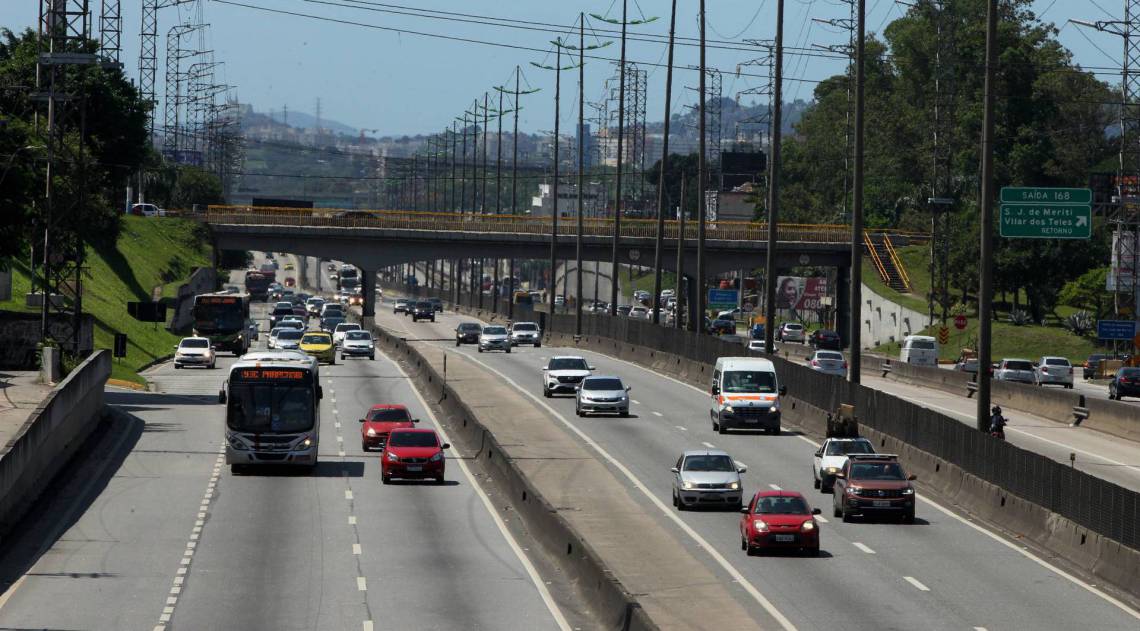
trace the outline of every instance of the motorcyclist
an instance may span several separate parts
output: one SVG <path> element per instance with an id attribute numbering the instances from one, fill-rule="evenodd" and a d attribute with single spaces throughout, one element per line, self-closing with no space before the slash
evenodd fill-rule
<path id="1" fill-rule="evenodd" d="M 992 407 L 990 423 L 991 422 L 990 430 L 991 436 L 1005 440 L 1004 428 L 1006 424 L 1006 420 L 1002 414 L 1001 407 L 996 405 Z"/>

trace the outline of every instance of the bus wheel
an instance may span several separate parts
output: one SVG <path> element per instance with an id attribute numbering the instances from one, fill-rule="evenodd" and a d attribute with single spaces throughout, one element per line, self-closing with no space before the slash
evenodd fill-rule
<path id="1" fill-rule="evenodd" d="M 232 475 L 240 475 L 244 472 L 244 468 L 238 464 L 231 464 L 230 466 Z"/>

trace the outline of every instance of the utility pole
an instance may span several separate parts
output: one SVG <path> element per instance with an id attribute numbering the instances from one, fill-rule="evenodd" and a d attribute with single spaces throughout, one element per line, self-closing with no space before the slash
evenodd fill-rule
<path id="1" fill-rule="evenodd" d="M 766 264 L 765 283 L 765 352 L 771 352 L 774 348 L 774 332 L 776 317 L 775 295 L 776 291 L 779 202 L 779 186 L 781 147 L 783 43 L 784 0 L 777 0 L 777 15 L 775 45 L 775 58 L 773 64 L 772 109 L 771 119 L 769 173 Z"/>
<path id="2" fill-rule="evenodd" d="M 685 242 L 685 220 L 686 216 L 685 201 L 685 183 L 687 179 L 687 172 L 682 171 L 678 210 L 678 232 L 676 268 L 674 323 L 675 328 L 679 329 L 683 328 L 682 305 L 682 299 L 684 295 L 684 264 Z"/>
<path id="3" fill-rule="evenodd" d="M 521 108 L 519 98 L 521 94 L 532 94 L 539 90 L 535 89 L 524 92 L 520 90 L 521 68 L 516 65 L 516 82 L 513 90 L 514 96 L 514 103 L 512 111 L 514 116 L 512 162 L 511 203 L 511 215 L 517 215 L 518 147 L 518 113 Z M 513 257 L 509 259 L 508 280 L 508 318 L 513 318 L 515 261 Z M 506 112 L 502 111 L 501 100 L 502 94 L 510 91 L 506 86 L 496 86 L 495 89 L 500 92 L 500 145 L 501 143 L 501 118 Z"/>
<path id="4" fill-rule="evenodd" d="M 580 12 L 579 29 L 579 112 L 577 132 L 578 166 L 576 240 L 576 276 L 575 305 L 575 335 L 582 335 L 582 311 L 583 295 L 582 272 L 582 249 L 584 205 L 583 201 L 584 185 L 584 146 L 583 142 L 584 128 L 584 49 L 584 12 Z"/>
<path id="5" fill-rule="evenodd" d="M 472 131 L 472 169 L 471 182 L 472 186 L 471 213 L 475 214 L 478 208 L 478 182 L 477 178 L 478 158 L 478 134 L 479 130 L 478 117 L 479 104 L 477 97 L 473 102 L 473 109 L 469 113 L 472 117 L 474 128 Z"/>
<path id="6" fill-rule="evenodd" d="M 455 212 L 459 212 L 459 203 L 456 194 L 456 167 L 458 143 L 456 129 L 456 122 L 453 120 L 451 134 L 451 166 L 450 181 L 451 179 L 450 194 L 451 202 L 450 207 Z"/>
<path id="7" fill-rule="evenodd" d="M 695 310 L 690 312 L 690 331 L 702 331 L 706 306 L 705 285 L 705 256 L 706 220 L 706 181 L 707 175 L 706 132 L 706 23 L 705 0 L 700 0 L 699 31 L 700 42 L 699 113 L 699 136 L 697 194 L 698 210 L 697 243 L 697 266 L 695 282 L 696 290 Z"/>
<path id="8" fill-rule="evenodd" d="M 483 159 L 482 183 L 480 213 L 486 213 L 488 208 L 487 199 L 488 159 L 487 149 L 489 124 L 489 93 L 485 92 L 483 108 L 484 115 L 482 155 Z"/>
<path id="9" fill-rule="evenodd" d="M 467 146 L 467 112 L 465 111 L 462 120 L 463 126 L 462 130 L 463 134 L 462 143 L 462 153 L 460 161 L 460 194 L 458 208 L 458 212 L 462 213 L 462 206 L 466 200 L 466 168 Z M 455 121 L 459 121 L 458 116 Z"/>
<path id="10" fill-rule="evenodd" d="M 848 380 L 854 384 L 860 383 L 861 371 L 861 329 L 862 285 L 861 274 L 863 251 L 863 212 L 864 166 L 865 54 L 865 0 L 857 0 L 857 31 L 855 65 L 854 167 L 852 208 L 850 281 L 850 314 L 849 318 L 850 334 L 849 365 Z"/>
<path id="11" fill-rule="evenodd" d="M 666 84 L 664 99 L 664 124 L 662 157 L 660 162 L 657 207 L 657 223 L 655 239 L 654 268 L 654 286 L 652 302 L 652 320 L 655 325 L 660 324 L 660 312 L 661 308 L 660 295 L 662 291 L 662 264 L 665 223 L 665 215 L 668 209 L 668 201 L 666 193 L 666 175 L 668 168 L 672 86 L 673 73 L 676 12 L 677 0 L 672 0 L 669 33 Z"/>
<path id="12" fill-rule="evenodd" d="M 976 420 L 978 429 L 986 432 L 989 428 L 989 409 L 991 393 L 990 375 L 988 369 L 991 364 L 992 314 L 992 282 L 993 246 L 992 241 L 994 188 L 993 175 L 994 96 L 997 57 L 997 0 L 987 0 L 986 47 L 982 152 L 982 180 L 981 185 L 979 293 L 978 298 L 979 335 Z"/>
<path id="13" fill-rule="evenodd" d="M 556 271 L 557 261 L 557 246 L 559 202 L 559 157 L 560 113 L 560 78 L 562 70 L 574 69 L 574 65 L 563 67 L 561 63 L 561 52 L 565 46 L 560 38 L 551 42 L 556 47 L 556 65 L 552 67 L 530 62 L 537 67 L 554 71 L 556 76 L 554 133 L 553 154 L 553 174 L 552 193 L 553 199 L 551 231 L 549 279 L 548 293 L 551 316 L 555 314 L 555 304 L 557 281 Z"/>
<path id="14" fill-rule="evenodd" d="M 621 31 L 620 57 L 618 70 L 619 76 L 618 131 L 617 147 L 615 189 L 615 206 L 613 220 L 611 264 L 611 286 L 609 312 L 611 316 L 616 316 L 619 298 L 618 293 L 620 234 L 622 207 L 622 185 L 624 122 L 626 45 L 628 20 L 627 18 L 628 0 L 623 0 Z"/>

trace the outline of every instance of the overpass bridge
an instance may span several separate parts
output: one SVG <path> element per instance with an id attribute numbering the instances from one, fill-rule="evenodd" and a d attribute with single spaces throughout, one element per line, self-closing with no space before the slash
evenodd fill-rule
<path id="1" fill-rule="evenodd" d="M 362 269 L 366 315 L 373 314 L 373 289 L 376 270 L 399 264 L 458 259 L 547 259 L 550 255 L 552 218 L 498 214 L 210 206 L 202 218 L 209 227 L 216 249 L 278 251 L 348 262 Z M 845 225 L 778 224 L 777 267 L 784 270 L 807 265 L 837 268 L 839 287 L 848 284 L 850 260 L 850 227 Z M 764 266 L 767 253 L 767 223 L 716 221 L 706 223 L 705 266 L 708 276 Z M 634 265 L 653 265 L 657 220 L 622 218 L 619 262 Z M 611 261 L 613 220 L 608 218 L 583 218 L 582 257 L 585 261 Z M 555 245 L 558 259 L 571 261 L 577 257 L 577 217 L 561 217 Z M 680 222 L 665 221 L 663 268 L 675 272 Z M 685 225 L 684 267 L 689 277 L 697 267 L 697 226 L 690 222 Z M 896 232 L 900 239 L 926 239 L 927 234 Z M 840 293 L 838 312 L 846 313 L 846 291 Z"/>

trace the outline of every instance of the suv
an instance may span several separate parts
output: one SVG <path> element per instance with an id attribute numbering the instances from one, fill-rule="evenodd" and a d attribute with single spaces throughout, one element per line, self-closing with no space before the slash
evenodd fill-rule
<path id="1" fill-rule="evenodd" d="M 803 324 L 791 322 L 785 322 L 776 330 L 776 340 L 783 342 L 788 342 L 792 341 L 804 343 L 805 339 L 804 329 Z"/>
<path id="2" fill-rule="evenodd" d="M 1108 355 L 1104 354 L 1093 354 L 1088 356 L 1083 366 L 1083 378 L 1086 380 L 1092 379 L 1098 372 L 1099 365 L 1103 360 L 1108 359 Z"/>
<path id="3" fill-rule="evenodd" d="M 432 322 L 436 322 L 435 314 L 436 312 L 434 307 L 431 302 L 425 300 L 414 302 L 414 306 L 411 310 L 412 318 L 414 322 L 423 319 L 428 319 Z"/>
<path id="4" fill-rule="evenodd" d="M 480 334 L 482 330 L 481 325 L 475 322 L 463 322 L 458 325 L 455 330 L 456 342 L 456 346 L 466 343 L 478 343 Z"/>
<path id="5" fill-rule="evenodd" d="M 1025 359 L 1006 358 L 1001 360 L 994 371 L 994 379 L 1002 381 L 1017 382 L 1029 384 L 1034 384 L 1036 371 L 1032 362 Z"/>
<path id="6" fill-rule="evenodd" d="M 510 333 L 512 346 L 516 346 L 522 344 L 532 344 L 537 348 L 541 346 L 541 331 L 537 324 L 533 322 L 517 322 L 511 325 Z"/>
<path id="7" fill-rule="evenodd" d="M 834 331 L 826 329 L 818 329 L 809 336 L 809 342 L 812 347 L 817 350 L 833 350 L 837 351 L 841 350 L 841 340 L 839 334 Z"/>
<path id="8" fill-rule="evenodd" d="M 825 494 L 833 489 L 836 474 L 842 469 L 847 458 L 852 454 L 874 454 L 875 450 L 871 442 L 865 438 L 827 438 L 813 456 L 813 486 Z"/>
<path id="9" fill-rule="evenodd" d="M 1035 381 L 1039 387 L 1048 384 L 1060 385 L 1067 389 L 1073 389 L 1073 367 L 1067 358 L 1051 356 L 1041 357 L 1034 365 Z"/>
<path id="10" fill-rule="evenodd" d="M 550 359 L 547 366 L 542 369 L 543 385 L 543 395 L 548 398 L 558 392 L 576 392 L 578 386 L 584 378 L 590 375 L 594 368 L 588 364 L 584 358 L 576 356 L 555 356 Z"/>
<path id="11" fill-rule="evenodd" d="M 293 308 L 291 303 L 282 301 L 276 304 L 269 316 L 269 323 L 270 329 L 276 327 L 281 320 L 286 316 L 294 316 Z"/>
<path id="12" fill-rule="evenodd" d="M 443 301 L 439 298 L 428 298 L 428 300 L 432 305 L 436 312 L 443 312 Z"/>
<path id="13" fill-rule="evenodd" d="M 393 314 L 402 313 L 407 314 L 411 308 L 412 301 L 406 298 L 399 298 L 395 300 L 393 308 Z"/>
<path id="14" fill-rule="evenodd" d="M 915 491 L 912 482 L 916 477 L 905 473 L 895 454 L 849 454 L 841 470 L 836 473 L 833 495 L 833 516 L 849 523 L 855 513 L 865 517 L 874 514 L 894 515 L 907 523 L 913 523 L 915 512 Z"/>

